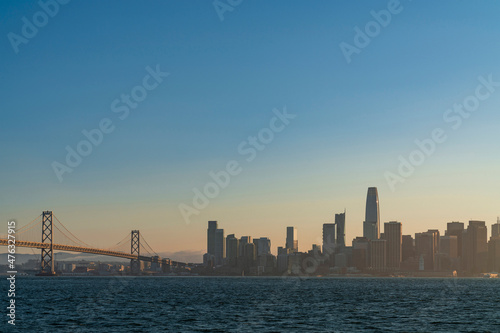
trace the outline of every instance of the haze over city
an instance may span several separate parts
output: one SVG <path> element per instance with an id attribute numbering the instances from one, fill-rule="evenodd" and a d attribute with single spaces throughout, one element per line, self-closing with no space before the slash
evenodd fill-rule
<path id="1" fill-rule="evenodd" d="M 369 12 L 387 8 L 387 1 L 358 3 L 312 2 L 305 5 L 269 2 L 244 2 L 220 20 L 211 5 L 201 2 L 155 3 L 155 11 L 133 2 L 128 6 L 102 6 L 97 9 L 72 1 L 14 53 L 8 40 L 0 44 L 3 60 L 1 141 L 0 220 L 16 219 L 20 226 L 29 222 L 44 210 L 52 210 L 74 232 L 97 247 L 107 246 L 129 230 L 139 227 L 154 249 L 172 253 L 184 251 L 203 254 L 206 249 L 206 222 L 216 219 L 225 229 L 240 236 L 270 237 L 273 251 L 285 244 L 285 227 L 294 225 L 298 230 L 300 250 L 307 251 L 312 243 L 320 243 L 322 223 L 333 222 L 335 213 L 346 211 L 346 245 L 362 232 L 367 187 L 376 186 L 379 192 L 381 222 L 402 221 L 404 235 L 432 228 L 446 229 L 446 222 L 480 220 L 491 226 L 499 215 L 498 138 L 500 86 L 497 3 L 485 1 L 481 7 L 472 2 L 456 7 L 452 1 L 429 3 L 400 1 L 400 10 L 369 44 L 351 55 L 349 64 L 339 44 L 355 45 L 355 26 L 363 27 L 374 18 Z M 193 206 L 194 189 L 200 189 L 213 180 L 208 173 L 223 170 L 234 159 L 242 169 L 209 203 L 186 221 L 178 207 L 182 204 Z M 391 188 L 386 178 L 387 171 L 397 175 L 401 156 L 407 160 L 418 147 L 414 140 L 430 139 L 435 128 L 442 128 L 447 138 L 406 178 Z M 111 119 L 113 127 L 79 164 L 58 177 L 53 162 L 66 164 L 67 146 L 75 150 L 86 132 L 100 127 L 102 119 Z M 249 161 L 237 148 L 270 126 L 270 120 L 285 109 L 294 117 Z M 1 28 L 5 37 L 11 31 L 21 34 L 23 16 L 40 10 L 36 1 L 17 4 L 1 3 L 0 10 L 8 14 Z M 475 93 L 480 84 L 482 93 L 491 92 L 454 130 L 455 121 L 446 121 L 446 113 Z M 144 84 L 145 76 L 150 74 L 149 86 L 158 83 L 137 106 L 116 113 L 111 104 L 118 98 L 120 108 L 126 105 L 121 96 Z M 157 70 L 168 75 L 154 79 Z"/>

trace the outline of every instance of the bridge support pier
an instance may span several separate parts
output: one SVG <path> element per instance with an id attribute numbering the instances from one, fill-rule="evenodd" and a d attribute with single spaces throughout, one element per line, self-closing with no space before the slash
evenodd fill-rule
<path id="1" fill-rule="evenodd" d="M 140 273 L 140 262 L 138 256 L 139 258 L 140 252 L 140 237 L 139 230 L 132 230 L 131 233 L 131 254 L 137 256 L 137 259 L 131 259 L 130 266 L 131 274 L 132 274 L 136 275 Z"/>
<path id="2" fill-rule="evenodd" d="M 53 221 L 52 216 L 52 211 L 43 211 L 42 216 L 42 243 L 48 243 L 51 245 L 47 248 L 41 248 L 41 268 L 40 275 L 44 275 L 51 276 L 55 275 L 54 265 L 53 248 L 53 234 L 52 229 Z"/>

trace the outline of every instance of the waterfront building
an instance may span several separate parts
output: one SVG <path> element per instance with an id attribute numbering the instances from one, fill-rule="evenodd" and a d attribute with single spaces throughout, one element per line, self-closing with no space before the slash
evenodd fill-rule
<path id="1" fill-rule="evenodd" d="M 286 242 L 286 248 L 291 250 L 291 252 L 298 252 L 298 246 L 297 229 L 294 227 L 287 227 Z"/>
<path id="2" fill-rule="evenodd" d="M 225 249 L 225 244 L 224 229 L 216 229 L 215 232 L 215 266 L 219 266 L 223 265 L 226 252 Z"/>
<path id="3" fill-rule="evenodd" d="M 464 268 L 468 273 L 473 274 L 484 272 L 487 270 L 488 251 L 487 236 L 487 228 L 484 221 L 478 221 L 470 220 L 466 231 L 463 235 L 463 254 L 465 266 Z"/>
<path id="4" fill-rule="evenodd" d="M 379 204 L 378 191 L 376 187 L 370 187 L 368 190 L 367 195 L 365 215 L 365 220 L 363 224 L 363 236 L 371 240 L 376 240 L 380 238 L 380 217 Z"/>
<path id="5" fill-rule="evenodd" d="M 457 238 L 457 257 L 460 258 L 462 257 L 462 247 L 463 247 L 462 243 L 463 239 L 464 223 L 460 222 L 451 222 L 447 223 L 447 229 L 445 232 L 445 236 L 456 236 Z"/>
<path id="6" fill-rule="evenodd" d="M 384 223 L 384 239 L 388 242 L 386 243 L 387 249 L 387 267 L 399 269 L 402 259 L 402 224 L 399 222 L 393 221 L 391 222 Z"/>
<path id="7" fill-rule="evenodd" d="M 235 236 L 234 234 L 231 234 L 226 237 L 226 261 L 229 266 L 234 266 L 238 263 L 237 262 L 239 255 L 239 241 Z"/>
<path id="8" fill-rule="evenodd" d="M 385 270 L 387 265 L 386 255 L 387 243 L 386 239 L 379 239 L 377 240 L 371 240 L 370 245 L 370 257 L 371 267 L 376 270 Z"/>
<path id="9" fill-rule="evenodd" d="M 341 249 L 345 247 L 346 246 L 345 231 L 345 223 L 346 215 L 344 210 L 344 213 L 336 214 L 335 215 L 336 235 L 336 247 Z"/>
<path id="10" fill-rule="evenodd" d="M 326 223 L 324 224 L 323 225 L 323 253 L 329 255 L 329 256 L 335 253 L 336 239 L 336 225 L 333 223 Z"/>
<path id="11" fill-rule="evenodd" d="M 207 253 L 215 256 L 215 232 L 217 228 L 217 221 L 208 221 L 207 238 Z"/>

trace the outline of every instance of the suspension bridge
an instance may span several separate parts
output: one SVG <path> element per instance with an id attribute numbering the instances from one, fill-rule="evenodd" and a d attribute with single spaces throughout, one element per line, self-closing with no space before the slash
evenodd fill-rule
<path id="1" fill-rule="evenodd" d="M 114 245 L 108 248 L 96 248 L 86 243 L 81 240 L 65 227 L 63 223 L 55 216 L 52 211 L 43 211 L 41 214 L 28 224 L 16 230 L 15 234 L 15 246 L 19 247 L 36 248 L 41 250 L 40 275 L 52 276 L 56 274 L 54 267 L 54 251 L 59 250 L 64 251 L 95 254 L 130 259 L 130 270 L 131 274 L 139 274 L 141 270 L 141 261 L 155 263 L 155 265 L 165 272 L 169 271 L 171 267 L 185 267 L 186 263 L 174 261 L 167 258 L 162 258 L 154 251 L 141 234 L 139 230 L 133 230 L 129 233 L 120 241 Z M 12 236 L 10 240 L 7 234 L 0 234 L 0 245 L 5 246 L 12 245 Z"/>

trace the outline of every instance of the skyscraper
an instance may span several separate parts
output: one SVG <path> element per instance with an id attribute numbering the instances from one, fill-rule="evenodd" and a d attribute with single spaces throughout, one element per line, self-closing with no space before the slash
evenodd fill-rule
<path id="1" fill-rule="evenodd" d="M 463 239 L 464 223 L 460 222 L 451 222 L 447 223 L 447 229 L 445 232 L 445 236 L 456 236 L 457 238 L 457 255 L 458 257 L 462 257 L 462 250 L 463 244 L 462 246 Z"/>
<path id="2" fill-rule="evenodd" d="M 484 221 L 470 221 L 463 239 L 464 245 L 463 255 L 465 259 L 465 269 L 470 273 L 478 273 L 485 272 L 487 269 L 488 244 L 487 246 L 487 228 Z"/>
<path id="3" fill-rule="evenodd" d="M 214 244 L 215 250 L 215 265 L 223 265 L 223 260 L 225 257 L 225 244 L 224 229 L 216 229 L 215 232 L 215 246 Z"/>
<path id="4" fill-rule="evenodd" d="M 422 269 L 427 271 L 434 270 L 434 255 L 437 250 L 435 247 L 436 242 L 434 238 L 437 235 L 433 232 L 425 232 L 421 233 L 415 233 L 415 249 L 417 257 L 420 263 L 424 263 Z"/>
<path id="5" fill-rule="evenodd" d="M 239 257 L 244 257 L 245 245 L 251 243 L 252 243 L 252 237 L 250 236 L 242 236 L 239 241 Z"/>
<path id="6" fill-rule="evenodd" d="M 392 221 L 394 222 L 388 222 L 384 224 L 384 231 L 385 239 L 387 242 L 387 267 L 394 268 L 399 268 L 402 260 L 402 224 L 399 222 Z"/>
<path id="7" fill-rule="evenodd" d="M 370 265 L 369 250 L 370 242 L 367 238 L 363 237 L 356 237 L 352 242 L 352 262 L 353 266 L 361 270 L 366 268 Z"/>
<path id="8" fill-rule="evenodd" d="M 235 236 L 234 234 L 231 234 L 226 237 L 226 256 L 228 264 L 228 265 L 232 266 L 236 265 L 238 257 L 239 257 L 239 241 Z"/>
<path id="9" fill-rule="evenodd" d="M 363 226 L 363 236 L 371 240 L 376 240 L 380 238 L 380 220 L 379 203 L 378 192 L 376 186 L 368 188 L 366 204 L 365 219 Z"/>
<path id="10" fill-rule="evenodd" d="M 271 241 L 269 238 L 265 237 L 261 237 L 261 238 L 254 239 L 253 243 L 255 244 L 256 248 L 256 254 L 257 256 L 266 255 L 271 253 Z"/>
<path id="11" fill-rule="evenodd" d="M 215 232 L 217 228 L 217 221 L 208 221 L 207 238 L 207 253 L 210 255 L 215 255 Z"/>
<path id="12" fill-rule="evenodd" d="M 298 252 L 298 248 L 297 229 L 294 227 L 287 227 L 286 247 L 286 248 L 291 250 L 291 252 Z"/>
<path id="13" fill-rule="evenodd" d="M 402 238 L 402 260 L 403 262 L 408 259 L 413 258 L 415 255 L 415 249 L 414 240 L 412 236 L 410 235 L 403 235 Z"/>
<path id="14" fill-rule="evenodd" d="M 497 222 L 496 224 L 492 224 L 492 230 L 491 237 L 495 238 L 496 237 L 500 236 L 500 217 L 497 217 Z"/>
<path id="15" fill-rule="evenodd" d="M 327 223 L 323 224 L 323 253 L 329 255 L 333 254 L 335 252 L 336 228 L 335 230 L 336 226 L 334 223 Z"/>
<path id="16" fill-rule="evenodd" d="M 371 266 L 373 269 L 380 270 L 384 270 L 386 267 L 386 258 L 387 241 L 385 240 L 380 239 L 378 240 L 372 240 L 370 243 L 370 250 Z"/>
<path id="17" fill-rule="evenodd" d="M 336 234 L 336 243 L 337 247 L 342 248 L 340 249 L 344 248 L 346 243 L 345 238 L 345 210 L 344 213 L 336 214 L 335 214 Z"/>

